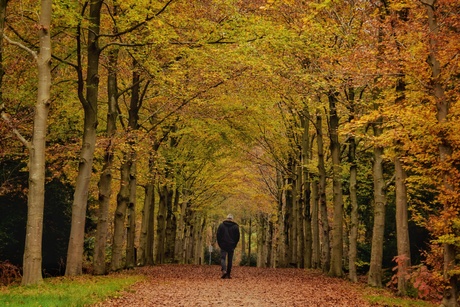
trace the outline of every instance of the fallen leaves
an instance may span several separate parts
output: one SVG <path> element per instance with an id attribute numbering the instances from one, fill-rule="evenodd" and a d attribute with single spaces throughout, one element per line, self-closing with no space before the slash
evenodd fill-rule
<path id="1" fill-rule="evenodd" d="M 112 298 L 95 306 L 255 306 L 372 306 L 361 297 L 360 291 L 354 288 L 359 286 L 342 279 L 327 277 L 318 271 L 297 269 L 281 269 L 242 267 L 234 267 L 232 274 L 232 279 L 220 279 L 220 267 L 216 266 L 170 265 L 137 268 L 136 272 L 148 276 L 146 280 L 137 284 L 128 292 L 123 293 L 122 297 Z"/>

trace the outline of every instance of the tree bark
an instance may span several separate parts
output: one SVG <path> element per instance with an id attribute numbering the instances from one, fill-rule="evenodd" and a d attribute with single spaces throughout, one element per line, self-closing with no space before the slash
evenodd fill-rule
<path id="1" fill-rule="evenodd" d="M 376 145 L 374 148 L 374 163 L 373 167 L 374 187 L 374 221 L 372 239 L 371 257 L 368 281 L 369 286 L 382 287 L 382 269 L 383 247 L 385 224 L 386 201 L 385 188 L 385 184 L 383 174 L 383 147 Z M 374 136 L 377 137 L 382 134 L 382 129 L 379 125 L 383 122 L 380 118 L 379 122 L 374 125 Z"/>
<path id="2" fill-rule="evenodd" d="M 350 167 L 349 172 L 350 170 L 349 188 L 351 209 L 350 218 L 349 250 L 349 279 L 353 282 L 358 282 L 357 273 L 357 268 L 356 264 L 357 260 L 357 241 L 358 237 L 359 215 L 358 210 L 357 187 L 357 174 L 356 151 L 356 140 L 354 136 L 350 134 L 348 144 L 349 142 L 348 160 Z M 355 88 L 350 87 L 348 91 L 349 112 L 350 110 L 349 122 L 353 121 L 355 117 Z"/>
<path id="3" fill-rule="evenodd" d="M 136 226 L 136 215 L 137 183 L 137 164 L 136 160 L 137 154 L 134 148 L 136 143 L 138 142 L 137 137 L 135 132 L 138 128 L 139 111 L 142 104 L 142 99 L 140 96 L 140 78 L 137 61 L 134 58 L 132 66 L 133 67 L 132 78 L 132 89 L 129 112 L 129 131 L 133 134 L 129 141 L 130 145 L 131 153 L 129 156 L 131 160 L 130 163 L 129 188 L 129 200 L 127 208 L 127 233 L 126 256 L 126 267 L 131 268 L 135 266 L 135 248 Z"/>
<path id="4" fill-rule="evenodd" d="M 337 113 L 336 106 L 337 100 L 336 93 L 329 93 L 328 96 L 329 101 L 330 123 L 330 129 L 329 133 L 330 137 L 330 146 L 333 168 L 333 201 L 334 205 L 333 226 L 333 237 L 331 257 L 331 263 L 329 273 L 329 275 L 339 277 L 343 275 L 342 265 L 343 251 L 343 201 L 341 175 L 340 142 L 339 144 L 338 131 L 339 119 Z"/>
<path id="5" fill-rule="evenodd" d="M 167 202 L 168 202 L 167 198 L 169 194 L 167 185 L 162 185 L 159 190 L 159 197 L 160 195 L 159 203 L 159 207 L 157 217 L 157 233 L 156 250 L 155 248 L 156 256 L 156 263 L 161 264 L 165 262 L 165 243 L 166 237 L 167 215 Z"/>
<path id="6" fill-rule="evenodd" d="M 99 67 L 100 49 L 98 43 L 100 27 L 100 17 L 103 0 L 95 0 L 90 3 L 89 25 L 88 32 L 87 65 L 86 88 L 86 99 L 83 95 L 83 79 L 82 74 L 83 68 L 79 65 L 78 94 L 84 110 L 84 124 L 82 145 L 77 179 L 72 207 L 72 217 L 65 276 L 73 276 L 82 274 L 83 250 L 85 231 L 85 225 L 89 186 L 92 172 L 92 168 L 96 139 L 96 131 L 98 120 L 97 116 L 99 81 Z"/>
<path id="7" fill-rule="evenodd" d="M 330 261 L 331 257 L 330 252 L 329 227 L 328 216 L 327 212 L 326 193 L 326 174 L 324 156 L 323 142 L 322 123 L 322 117 L 320 111 L 317 111 L 316 118 L 317 141 L 318 153 L 318 163 L 319 181 L 318 185 L 319 203 L 319 207 L 321 215 L 321 230 L 322 234 L 321 236 L 323 247 L 321 253 L 321 258 L 322 268 L 323 272 L 328 272 L 330 268 Z"/>
<path id="8" fill-rule="evenodd" d="M 151 243 L 153 243 L 153 239 L 150 233 L 151 225 L 153 224 L 154 200 L 154 182 L 152 178 L 145 187 L 144 205 L 142 211 L 142 220 L 140 232 L 139 243 L 138 258 L 138 262 L 139 266 L 149 265 L 153 265 L 153 258 L 151 258 L 153 253 L 153 247 Z M 152 166 L 148 169 L 152 170 Z"/>
<path id="9" fill-rule="evenodd" d="M 136 225 L 136 201 L 137 195 L 136 191 L 137 187 L 137 177 L 136 158 L 137 154 L 133 150 L 130 170 L 129 183 L 129 200 L 127 210 L 127 231 L 126 254 L 126 268 L 132 268 L 136 265 L 135 252 Z"/>
<path id="10" fill-rule="evenodd" d="M 356 143 L 354 137 L 350 137 L 349 142 L 349 152 L 350 174 L 350 188 L 349 186 L 351 208 L 350 225 L 349 248 L 349 279 L 353 282 L 357 282 L 357 269 L 356 265 L 357 259 L 357 240 L 358 236 L 359 216 L 358 210 L 357 189 L 356 187 L 357 183 L 357 177 L 356 152 Z"/>
<path id="11" fill-rule="evenodd" d="M 45 186 L 45 155 L 47 122 L 50 100 L 51 78 L 51 31 L 52 0 L 42 0 L 41 5 L 39 27 L 39 53 L 35 58 L 37 62 L 38 76 L 37 101 L 35 105 L 33 134 L 32 135 L 32 141 L 29 147 L 29 180 L 28 207 L 25 246 L 23 262 L 23 270 L 22 285 L 29 285 L 43 283 L 42 272 L 42 243 L 44 204 Z M 1 1 L 2 11 L 5 11 L 6 2 Z"/>
<path id="12" fill-rule="evenodd" d="M 113 242 L 112 247 L 111 270 L 116 271 L 123 269 L 124 265 L 122 261 L 123 257 L 123 249 L 125 234 L 125 222 L 126 212 L 129 201 L 129 197 L 130 193 L 129 188 L 131 161 L 132 161 L 129 157 L 130 152 L 125 152 L 123 162 L 121 166 L 120 173 L 121 174 L 120 181 L 120 187 L 119 191 L 117 195 L 117 204 L 115 212 L 114 221 Z"/>
<path id="13" fill-rule="evenodd" d="M 406 180 L 407 176 L 398 155 L 395 159 L 395 176 L 396 198 L 396 222 L 397 244 L 398 261 L 398 293 L 401 295 L 406 295 L 407 288 L 408 270 L 411 264 L 410 251 L 409 229 L 408 224 L 409 216 L 408 218 L 407 196 L 407 192 L 405 180 Z"/>
<path id="14" fill-rule="evenodd" d="M 316 179 L 312 181 L 311 209 L 311 222 L 312 228 L 311 226 L 312 238 L 312 269 L 321 268 L 321 259 L 320 242 L 319 219 L 319 206 L 318 183 Z"/>
<path id="15" fill-rule="evenodd" d="M 302 175 L 302 192 L 303 214 L 302 214 L 304 222 L 303 228 L 304 234 L 302 250 L 304 261 L 304 268 L 312 268 L 312 229 L 311 202 L 311 176 L 306 164 L 308 166 L 311 158 L 310 155 L 311 150 L 310 147 L 310 132 L 309 130 L 310 116 L 307 108 L 304 108 L 304 113 L 301 122 L 303 132 L 302 137 L 302 166 L 303 170 Z"/>
<path id="16" fill-rule="evenodd" d="M 94 265 L 94 274 L 99 275 L 107 274 L 106 263 L 106 252 L 108 232 L 108 219 L 111 195 L 112 191 L 111 187 L 112 181 L 112 172 L 114 156 L 113 153 L 113 138 L 116 131 L 116 123 L 118 116 L 117 108 L 118 104 L 117 75 L 118 49 L 113 49 L 109 54 L 107 90 L 108 90 L 108 106 L 106 136 L 108 141 L 104 155 L 104 163 L 98 185 L 99 187 L 99 199 L 98 218 L 95 242 L 93 267 Z"/>
<path id="17" fill-rule="evenodd" d="M 437 119 L 442 128 L 440 133 L 439 158 L 441 163 L 445 163 L 452 157 L 452 148 L 447 137 L 449 133 L 445 130 L 449 129 L 446 124 L 449 120 L 450 106 L 450 102 L 446 94 L 440 79 L 442 71 L 441 65 L 437 57 L 437 50 L 439 50 L 439 43 L 438 38 L 440 26 L 437 21 L 436 14 L 437 5 L 436 0 L 429 0 L 424 2 L 427 12 L 430 33 L 428 62 L 431 69 L 431 77 L 432 94 L 436 100 L 437 114 Z M 457 252 L 455 245 L 450 243 L 443 243 L 444 255 L 443 272 L 444 278 L 447 282 L 447 287 L 445 287 L 443 294 L 442 305 L 446 307 L 454 307 L 458 306 L 459 293 L 458 284 L 458 274 L 450 272 L 455 269 Z M 442 174 L 442 184 L 441 191 L 453 192 L 454 188 L 450 182 L 452 175 L 445 169 Z M 448 201 L 444 201 L 444 211 L 453 210 L 452 206 Z M 446 233 L 450 233 L 452 227 L 451 222 L 446 222 Z"/>

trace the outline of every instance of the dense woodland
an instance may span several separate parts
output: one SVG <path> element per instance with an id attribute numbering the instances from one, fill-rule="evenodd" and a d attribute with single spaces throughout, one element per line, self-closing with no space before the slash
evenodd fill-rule
<path id="1" fill-rule="evenodd" d="M 0 0 L 0 29 L 3 39 L 0 48 L 0 261 L 8 261 L 22 268 L 22 285 L 39 284 L 46 275 L 102 274 L 127 268 L 164 263 L 206 264 L 210 245 L 215 247 L 215 229 L 227 213 L 233 213 L 242 228 L 241 254 L 248 264 L 253 256 L 258 267 L 291 267 L 320 269 L 331 276 L 346 277 L 355 282 L 363 275 L 369 285 L 393 287 L 399 294 L 438 299 L 446 306 L 457 306 L 460 268 L 460 100 L 460 2 L 453 0 L 327 0 L 305 1 L 273 0 L 205 0 L 197 1 L 91 0 Z"/>

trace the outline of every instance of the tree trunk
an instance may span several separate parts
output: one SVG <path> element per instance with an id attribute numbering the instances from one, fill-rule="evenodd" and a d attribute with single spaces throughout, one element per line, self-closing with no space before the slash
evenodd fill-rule
<path id="1" fill-rule="evenodd" d="M 330 268 L 330 249 L 329 230 L 329 226 L 327 210 L 326 195 L 326 174 L 324 156 L 323 142 L 322 125 L 322 117 L 319 110 L 316 116 L 317 141 L 318 151 L 318 164 L 319 180 L 318 187 L 319 203 L 319 207 L 321 215 L 321 223 L 322 235 L 321 237 L 323 245 L 321 256 L 322 268 L 323 272 L 328 272 Z"/>
<path id="2" fill-rule="evenodd" d="M 295 202 L 293 193 L 295 184 L 295 180 L 292 178 L 294 173 L 292 171 L 294 168 L 295 163 L 293 158 L 290 156 L 288 165 L 289 175 L 286 180 L 287 181 L 286 186 L 288 187 L 285 191 L 285 200 L 284 223 L 284 228 L 285 250 L 285 257 L 286 265 L 293 265 L 295 256 L 294 253 L 295 246 L 294 243 L 295 232 L 294 231 L 295 227 L 294 222 L 295 218 L 294 203 Z"/>
<path id="3" fill-rule="evenodd" d="M 359 215 L 358 210 L 357 187 L 357 175 L 356 152 L 356 141 L 354 136 L 350 134 L 348 144 L 349 142 L 348 160 L 350 167 L 349 169 L 350 173 L 350 179 L 349 188 L 351 209 L 350 218 L 349 250 L 348 254 L 349 256 L 349 279 L 353 282 L 358 282 L 357 273 L 357 268 L 356 264 L 357 260 L 357 241 L 358 237 Z M 348 92 L 349 112 L 350 110 L 349 122 L 353 121 L 355 117 L 355 89 L 351 86 Z"/>
<path id="4" fill-rule="evenodd" d="M 312 249 L 312 269 L 321 268 L 321 258 L 320 243 L 319 220 L 319 210 L 318 206 L 319 202 L 318 187 L 318 183 L 315 179 L 312 183 L 311 208 L 311 217 Z"/>
<path id="5" fill-rule="evenodd" d="M 132 156 L 131 154 L 132 159 L 131 163 L 129 179 L 129 200 L 127 208 L 127 231 L 126 254 L 126 268 L 133 268 L 136 264 L 135 242 L 136 232 L 136 201 L 137 195 L 136 191 L 137 185 L 137 177 L 136 158 L 137 154 L 135 153 L 133 148 Z"/>
<path id="6" fill-rule="evenodd" d="M 386 198 L 385 191 L 385 184 L 383 174 L 383 147 L 376 145 L 374 148 L 374 162 L 373 166 L 374 188 L 374 221 L 372 239 L 371 257 L 368 281 L 369 286 L 382 287 L 382 269 L 383 247 L 385 224 Z M 382 128 L 379 126 L 382 120 L 380 118 L 379 122 L 374 125 L 374 136 L 377 137 L 382 134 Z"/>
<path id="7" fill-rule="evenodd" d="M 442 84 L 441 77 L 442 70 L 441 65 L 437 57 L 437 50 L 439 50 L 439 43 L 438 38 L 440 26 L 437 21 L 436 14 L 437 5 L 435 0 L 429 0 L 424 2 L 427 12 L 430 33 L 429 48 L 430 53 L 427 60 L 430 66 L 432 75 L 432 95 L 436 98 L 437 116 L 438 123 L 443 126 L 443 130 L 439 133 L 441 137 L 439 148 L 439 158 L 441 163 L 445 163 L 452 157 L 452 149 L 447 137 L 449 133 L 447 123 L 449 121 L 450 103 Z M 458 284 L 458 273 L 451 274 L 451 270 L 455 270 L 456 266 L 457 251 L 455 244 L 449 243 L 444 243 L 444 255 L 443 272 L 444 278 L 447 282 L 447 287 L 445 287 L 443 294 L 442 305 L 446 307 L 454 307 L 458 306 L 459 293 Z M 442 174 L 442 185 L 441 189 L 448 193 L 453 193 L 454 189 L 449 180 L 452 180 L 451 175 L 448 170 L 444 170 Z M 449 202 L 444 200 L 444 211 L 455 210 Z M 445 234 L 451 233 L 452 222 L 446 224 Z"/>
<path id="8" fill-rule="evenodd" d="M 274 222 L 270 219 L 269 219 L 268 223 L 267 252 L 267 263 L 266 267 L 270 268 L 274 267 L 274 263 L 273 259 L 275 258 L 274 253 L 274 232 L 275 226 Z"/>
<path id="9" fill-rule="evenodd" d="M 98 218 L 94 252 L 94 259 L 93 263 L 94 269 L 94 274 L 99 275 L 106 274 L 106 250 L 108 231 L 108 220 L 110 201 L 112 191 L 111 187 L 112 179 L 112 170 L 114 157 L 113 152 L 113 137 L 116 131 L 116 122 L 118 117 L 118 113 L 117 109 L 118 105 L 117 74 L 118 49 L 114 49 L 109 53 L 108 64 L 108 82 L 107 80 L 108 98 L 107 129 L 106 133 L 108 140 L 104 156 L 104 163 L 98 185 L 99 187 L 99 199 Z"/>
<path id="10" fill-rule="evenodd" d="M 156 250 L 155 248 L 156 256 L 156 264 L 160 264 L 164 263 L 165 259 L 165 244 L 166 236 L 167 214 L 167 206 L 168 188 L 166 185 L 162 185 L 159 190 L 160 197 L 159 202 L 159 207 L 157 217 L 157 233 Z"/>
<path id="11" fill-rule="evenodd" d="M 70 235 L 67 256 L 66 270 L 65 276 L 73 276 L 82 274 L 83 250 L 85 231 L 85 225 L 88 194 L 92 168 L 96 139 L 96 131 L 98 120 L 97 114 L 98 102 L 99 76 L 99 64 L 100 50 L 98 44 L 100 25 L 101 6 L 104 0 L 95 0 L 90 2 L 90 8 L 88 34 L 86 91 L 86 98 L 83 97 L 83 68 L 79 66 L 78 91 L 79 97 L 84 109 L 84 124 L 82 145 L 78 173 L 75 188 L 74 198 L 72 208 L 72 215 Z M 79 41 L 79 34 L 77 38 Z"/>
<path id="12" fill-rule="evenodd" d="M 310 116 L 307 108 L 304 108 L 304 114 L 301 120 L 302 130 L 303 128 L 302 141 L 302 153 L 301 158 L 303 171 L 302 174 L 302 194 L 303 212 L 302 214 L 304 223 L 303 228 L 304 235 L 302 252 L 304 261 L 304 268 L 312 268 L 312 231 L 311 206 L 310 208 L 311 200 L 311 176 L 306 164 L 308 166 L 311 158 L 310 154 L 311 150 L 310 147 L 309 122 L 310 124 L 309 118 Z"/>
<path id="13" fill-rule="evenodd" d="M 267 257 L 266 252 L 266 244 L 267 224 L 265 219 L 265 215 L 261 213 L 258 214 L 257 233 L 257 267 L 262 267 L 260 268 L 266 267 L 266 261 Z"/>
<path id="14" fill-rule="evenodd" d="M 408 223 L 409 217 L 408 217 L 407 194 L 406 184 L 405 181 L 407 177 L 406 173 L 398 156 L 395 159 L 395 176 L 396 198 L 396 221 L 397 243 L 397 251 L 399 259 L 398 260 L 398 291 L 400 295 L 406 295 L 408 274 L 407 271 L 411 264 L 410 245 Z"/>
<path id="15" fill-rule="evenodd" d="M 304 251 L 305 245 L 304 238 L 305 240 L 304 231 L 304 209 L 303 202 L 304 204 L 303 195 L 303 185 L 302 187 L 303 179 L 303 174 L 302 167 L 299 163 L 296 166 L 296 175 L 294 195 L 295 213 L 295 251 L 295 257 L 294 263 L 296 263 L 297 268 L 304 268 Z M 301 161 L 301 152 L 299 155 L 299 162 Z"/>
<path id="16" fill-rule="evenodd" d="M 250 266 L 251 254 L 252 253 L 251 249 L 252 239 L 251 241 L 252 235 L 252 220 L 250 217 L 249 221 L 248 232 L 248 266 Z"/>
<path id="17" fill-rule="evenodd" d="M 33 134 L 31 143 L 29 146 L 29 178 L 28 207 L 25 246 L 23 262 L 23 270 L 22 285 L 29 285 L 43 283 L 42 272 L 42 241 L 45 186 L 45 154 L 48 111 L 50 102 L 51 74 L 51 34 L 50 30 L 52 7 L 52 0 L 41 0 L 41 6 L 39 26 L 39 52 L 36 56 L 38 71 L 37 101 L 35 105 Z M 2 2 L 2 11 L 4 13 L 6 4 Z"/>
<path id="18" fill-rule="evenodd" d="M 175 258 L 175 245 L 177 226 L 177 219 L 174 213 L 173 208 L 173 202 L 175 202 L 175 197 L 173 197 L 174 192 L 170 189 L 168 198 L 167 219 L 165 243 L 165 258 L 170 262 L 174 262 Z"/>
<path id="19" fill-rule="evenodd" d="M 283 177 L 280 171 L 276 171 L 276 180 L 278 189 L 277 202 L 278 200 L 277 213 L 277 219 L 276 223 L 277 227 L 277 233 L 275 237 L 275 252 L 274 267 L 278 268 L 279 267 L 284 267 L 286 262 L 285 257 L 285 251 L 286 247 L 285 242 L 285 229 L 284 231 L 285 219 L 283 197 L 284 193 L 285 193 L 282 187 L 284 183 L 282 177 Z"/>
<path id="20" fill-rule="evenodd" d="M 152 259 L 153 248 L 151 242 L 153 242 L 150 232 L 151 226 L 153 224 L 154 200 L 154 182 L 152 178 L 145 187 L 145 191 L 144 204 L 142 211 L 142 219 L 140 233 L 139 242 L 138 259 L 138 263 L 140 266 L 149 265 L 153 265 L 153 257 Z M 153 164 L 151 160 L 149 164 Z M 153 168 L 150 166 L 150 170 Z"/>
<path id="21" fill-rule="evenodd" d="M 356 145 L 355 138 L 351 136 L 349 139 L 349 152 L 350 174 L 350 184 L 349 188 L 350 196 L 351 209 L 350 224 L 349 247 L 349 279 L 353 282 L 357 282 L 357 269 L 356 265 L 357 259 L 357 241 L 358 237 L 359 215 L 358 211 L 357 188 L 356 189 L 357 181 L 357 176 L 356 153 Z"/>
<path id="22" fill-rule="evenodd" d="M 128 221 L 127 232 L 126 255 L 126 267 L 131 268 L 135 266 L 135 247 L 136 223 L 137 175 L 137 154 L 134 146 L 138 141 L 135 131 L 138 130 L 138 125 L 139 113 L 142 103 L 142 99 L 140 96 L 140 75 L 138 69 L 138 63 L 134 58 L 132 65 L 133 69 L 132 76 L 132 86 L 128 122 L 129 132 L 133 132 L 128 142 L 130 145 L 131 154 L 129 156 L 130 160 L 129 191 L 129 200 L 127 208 L 127 217 Z"/>
<path id="23" fill-rule="evenodd" d="M 129 187 L 131 163 L 131 159 L 129 157 L 129 153 L 124 153 L 124 160 L 121 166 L 120 172 L 121 176 L 120 181 L 120 188 L 117 197 L 117 206 L 115 212 L 114 223 L 113 240 L 112 249 L 111 270 L 116 271 L 123 269 L 124 267 L 122 260 L 123 258 L 123 249 L 125 234 L 125 222 L 126 212 L 129 201 L 129 196 L 130 194 Z"/>
<path id="24" fill-rule="evenodd" d="M 333 201 L 334 205 L 333 226 L 333 237 L 330 268 L 329 275 L 339 277 L 343 275 L 342 265 L 343 251 L 343 198 L 342 194 L 341 171 L 340 146 L 338 137 L 339 119 L 337 113 L 336 106 L 337 100 L 336 93 L 329 93 L 328 95 L 329 103 L 330 121 L 329 125 L 330 129 L 329 133 L 330 137 L 330 146 L 333 168 Z"/>

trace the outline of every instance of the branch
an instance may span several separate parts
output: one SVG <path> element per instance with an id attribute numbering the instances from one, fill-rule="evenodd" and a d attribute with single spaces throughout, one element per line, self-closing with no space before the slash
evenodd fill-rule
<path id="1" fill-rule="evenodd" d="M 12 130 L 15 136 L 23 143 L 26 148 L 30 150 L 31 148 L 31 143 L 26 140 L 16 128 L 12 124 L 10 116 L 4 111 L 5 109 L 5 107 L 3 103 L 0 107 L 1 116 L 2 118 Z"/>
<path id="2" fill-rule="evenodd" d="M 6 34 L 3 34 L 3 36 L 10 44 L 15 45 L 31 54 L 34 58 L 36 60 L 38 60 L 38 56 L 36 52 L 24 45 L 19 42 L 11 40 Z"/>
<path id="3" fill-rule="evenodd" d="M 123 31 L 115 33 L 116 34 L 104 34 L 98 36 L 100 37 L 118 37 L 124 35 L 124 34 L 132 32 L 138 28 L 142 26 L 162 13 L 163 13 L 170 4 L 176 0 L 169 0 L 159 11 L 152 16 L 150 17 L 147 16 L 145 20 L 137 24 L 136 24 L 129 28 Z"/>
<path id="4" fill-rule="evenodd" d="M 247 68 L 245 68 L 241 70 L 236 72 L 236 74 L 226 79 L 224 79 L 200 91 L 199 91 L 192 96 L 185 100 L 175 109 L 170 112 L 162 119 L 149 129 L 147 130 L 147 134 L 158 126 L 168 118 L 176 113 L 188 104 L 210 90 L 218 87 L 225 83 L 229 80 L 239 77 Z M 150 115 L 144 122 L 150 119 L 151 117 Z"/>
<path id="5" fill-rule="evenodd" d="M 122 43 L 116 42 L 113 42 L 109 43 L 100 48 L 100 51 L 102 51 L 108 47 L 112 46 L 129 47 L 140 47 L 144 46 L 153 45 L 153 43 L 145 43 L 139 44 L 141 43 L 136 44 Z"/>

